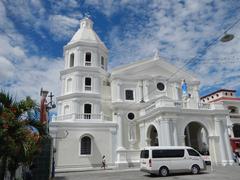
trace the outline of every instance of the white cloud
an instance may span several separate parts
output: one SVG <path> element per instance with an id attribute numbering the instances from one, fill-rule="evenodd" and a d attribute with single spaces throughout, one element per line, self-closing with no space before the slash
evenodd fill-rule
<path id="1" fill-rule="evenodd" d="M 12 77 L 14 73 L 14 71 L 15 69 L 13 65 L 9 60 L 4 57 L 1 57 L 0 55 L 0 82 Z"/>
<path id="2" fill-rule="evenodd" d="M 73 36 L 74 32 L 76 31 L 76 27 L 79 26 L 79 20 L 72 18 L 66 17 L 68 16 L 58 15 L 53 15 L 49 16 L 49 23 L 47 25 L 50 31 L 54 37 L 54 38 L 61 39 L 65 39 L 63 40 L 69 39 L 69 37 Z"/>

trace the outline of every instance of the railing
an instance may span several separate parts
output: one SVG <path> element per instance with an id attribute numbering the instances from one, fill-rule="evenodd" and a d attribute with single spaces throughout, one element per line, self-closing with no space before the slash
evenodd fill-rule
<path id="1" fill-rule="evenodd" d="M 71 120 L 75 121 L 82 120 L 99 120 L 110 121 L 111 119 L 111 117 L 106 115 L 102 113 L 96 114 L 86 113 L 78 114 L 72 113 L 74 114 L 70 114 L 62 115 L 58 116 L 57 119 L 59 121 L 67 121 Z"/>
<path id="2" fill-rule="evenodd" d="M 85 66 L 91 66 L 91 62 L 85 62 Z"/>
<path id="3" fill-rule="evenodd" d="M 204 103 L 199 103 L 198 105 L 199 109 L 210 109 L 210 104 Z"/>
<path id="4" fill-rule="evenodd" d="M 85 91 L 91 91 L 91 86 L 87 85 L 85 85 Z"/>
<path id="5" fill-rule="evenodd" d="M 187 102 L 180 101 L 168 100 L 159 100 L 155 102 L 149 106 L 145 108 L 145 111 L 144 109 L 143 114 L 146 114 L 150 112 L 159 107 L 173 107 L 185 109 L 211 109 L 211 108 L 210 104 L 205 103 L 193 104 L 192 105 Z"/>

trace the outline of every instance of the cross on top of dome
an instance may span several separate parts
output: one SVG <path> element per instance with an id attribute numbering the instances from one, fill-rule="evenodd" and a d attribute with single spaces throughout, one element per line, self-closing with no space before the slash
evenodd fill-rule
<path id="1" fill-rule="evenodd" d="M 88 17 L 86 17 L 81 20 L 80 21 L 80 28 L 88 28 L 92 29 L 93 27 L 93 21 Z"/>

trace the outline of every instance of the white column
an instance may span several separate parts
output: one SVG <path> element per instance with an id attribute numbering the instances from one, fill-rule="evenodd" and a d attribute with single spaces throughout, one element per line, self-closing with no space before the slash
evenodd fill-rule
<path id="1" fill-rule="evenodd" d="M 129 141 L 130 145 L 130 149 L 134 149 L 134 146 L 136 142 L 136 123 L 134 122 L 129 122 L 128 128 L 129 126 L 128 133 Z"/>
<path id="2" fill-rule="evenodd" d="M 178 133 L 179 141 L 179 145 L 181 146 L 185 146 L 185 135 L 179 134 Z"/>
<path id="3" fill-rule="evenodd" d="M 139 102 L 144 101 L 143 87 L 143 80 L 139 80 L 141 81 L 138 81 L 138 100 Z"/>
<path id="4" fill-rule="evenodd" d="M 80 92 L 80 74 L 78 74 L 74 77 L 76 78 L 75 82 L 76 84 L 76 88 L 75 92 Z"/>
<path id="5" fill-rule="evenodd" d="M 143 85 L 143 93 L 144 99 L 146 102 L 149 101 L 148 90 L 149 83 L 148 80 L 144 80 Z"/>
<path id="6" fill-rule="evenodd" d="M 117 150 L 123 150 L 125 149 L 123 143 L 123 121 L 120 113 L 118 113 L 117 118 L 118 127 L 117 134 Z"/>
<path id="7" fill-rule="evenodd" d="M 73 109 L 72 111 L 73 117 L 72 115 L 73 121 L 76 121 L 76 115 L 78 107 L 78 101 L 77 100 L 73 100 L 72 103 L 73 108 L 71 109 Z"/>
<path id="8" fill-rule="evenodd" d="M 65 90 L 65 81 L 66 79 L 65 78 L 61 78 L 61 95 L 64 95 L 66 91 Z"/>
<path id="9" fill-rule="evenodd" d="M 224 134 L 223 134 L 224 132 L 222 130 L 222 120 L 215 117 L 215 126 L 216 132 L 219 137 L 219 148 L 221 159 L 220 161 L 218 160 L 220 163 L 221 161 L 222 165 L 226 165 L 226 158 L 227 160 L 226 153 L 227 155 L 226 149 L 224 143 Z"/>
<path id="10" fill-rule="evenodd" d="M 228 161 L 229 159 L 229 164 L 232 165 L 234 163 L 232 155 L 232 149 L 230 143 L 228 132 L 227 125 L 224 129 L 224 137 L 226 146 Z"/>
<path id="11" fill-rule="evenodd" d="M 76 57 L 74 61 L 76 61 L 74 63 L 76 64 L 73 66 L 80 66 L 80 50 L 79 46 L 76 50 Z"/>
<path id="12" fill-rule="evenodd" d="M 119 81 L 117 81 L 116 85 L 117 91 L 116 89 L 117 101 L 121 101 L 121 88 L 120 90 L 121 82 Z"/>
<path id="13" fill-rule="evenodd" d="M 164 119 L 160 121 L 162 122 L 161 123 L 162 129 L 161 127 L 162 133 L 160 134 L 162 134 L 164 138 L 162 138 L 163 142 L 163 145 L 170 146 L 172 145 L 171 139 L 170 128 L 170 120 L 168 119 Z"/>
<path id="14" fill-rule="evenodd" d="M 173 131 L 174 145 L 177 146 L 179 145 L 178 142 L 177 127 L 177 123 L 176 120 L 173 120 L 172 123 Z"/>
<path id="15" fill-rule="evenodd" d="M 139 125 L 140 131 L 140 142 L 139 147 L 142 148 L 146 146 L 148 144 L 146 144 L 145 129 L 145 124 L 143 123 Z"/>

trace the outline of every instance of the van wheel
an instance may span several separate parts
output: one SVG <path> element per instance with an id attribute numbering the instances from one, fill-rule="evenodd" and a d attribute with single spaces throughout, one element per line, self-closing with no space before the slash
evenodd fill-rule
<path id="1" fill-rule="evenodd" d="M 162 167 L 161 167 L 159 171 L 159 175 L 164 177 L 167 176 L 168 176 L 169 172 L 168 168 L 164 166 Z"/>
<path id="2" fill-rule="evenodd" d="M 192 174 L 198 174 L 200 171 L 200 169 L 198 165 L 193 165 L 191 169 Z"/>

